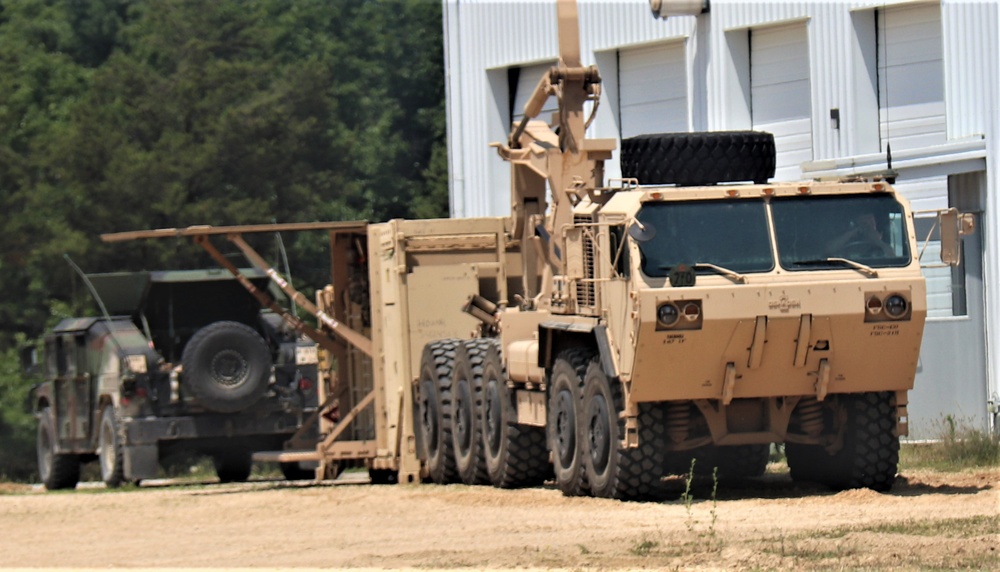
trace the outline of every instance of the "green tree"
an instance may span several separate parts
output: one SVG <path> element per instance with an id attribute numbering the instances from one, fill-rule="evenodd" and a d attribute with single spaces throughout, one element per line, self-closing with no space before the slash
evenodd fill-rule
<path id="1" fill-rule="evenodd" d="M 81 284 L 62 259 L 67 253 L 88 272 L 211 265 L 200 249 L 181 241 L 144 241 L 107 246 L 98 239 L 105 232 L 205 224 L 226 224 L 444 216 L 448 213 L 440 3 L 423 0 L 217 0 L 0 0 L 0 210 L 0 292 L 0 390 L 0 435 L 8 452 L 31 440 L 30 419 L 13 404 L 27 390 L 17 382 L 16 345 L 39 335 L 60 316 L 94 312 Z M 286 242 L 296 277 L 315 287 L 323 286 L 326 269 L 324 237 L 302 234 Z M 0 459 L 0 473 L 23 474 L 22 469 L 8 470 L 8 459 Z M 270 249 L 269 237 L 257 246 Z"/>

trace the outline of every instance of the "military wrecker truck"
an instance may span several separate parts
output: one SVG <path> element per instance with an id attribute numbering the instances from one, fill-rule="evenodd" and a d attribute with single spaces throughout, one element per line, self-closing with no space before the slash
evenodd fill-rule
<path id="1" fill-rule="evenodd" d="M 257 301 L 230 274 L 220 270 L 97 274 L 87 277 L 106 311 L 105 317 L 66 318 L 44 337 L 43 382 L 34 388 L 31 399 L 38 419 L 37 447 L 39 474 L 48 490 L 76 487 L 82 463 L 97 459 L 102 480 L 111 487 L 156 477 L 160 460 L 182 451 L 211 455 L 220 481 L 244 481 L 250 475 L 253 451 L 281 448 L 317 407 L 316 343 L 299 338 L 276 313 L 262 311 Z M 250 270 L 244 279 L 264 289 L 270 281 L 264 274 Z M 282 467 L 290 477 L 302 477 L 303 471 L 294 463 Z"/>
<path id="2" fill-rule="evenodd" d="M 337 413 L 323 416 L 316 450 L 288 452 L 275 460 L 318 460 L 317 478 L 334 476 L 340 462 L 364 462 L 375 482 L 461 482 L 505 487 L 532 486 L 551 478 L 565 494 L 630 499 L 657 498 L 666 474 L 718 471 L 719 477 L 761 475 L 772 444 L 783 444 L 793 478 L 843 488 L 890 489 L 896 477 L 900 436 L 907 433 L 907 395 L 913 384 L 926 312 L 925 292 L 911 207 L 883 176 L 847 181 L 774 182 L 774 140 L 769 134 L 749 132 L 659 134 L 623 140 L 621 154 L 623 180 L 608 185 L 603 172 L 617 141 L 586 138 L 586 103 L 595 114 L 602 84 L 598 69 L 581 65 L 575 1 L 558 0 L 560 62 L 543 76 L 507 140 L 494 146 L 511 168 L 511 217 L 354 223 L 331 229 L 331 285 L 318 294 L 314 311 L 320 331 L 336 341 L 320 345 L 321 405 Z M 106 240 L 189 235 L 204 246 L 209 234 L 225 235 L 282 288 L 291 287 L 238 237 L 242 229 L 196 228 L 105 236 Z M 971 231 L 970 220 L 951 210 L 939 220 L 943 261 L 957 262 L 960 233 Z M 550 95 L 560 100 L 552 122 L 535 120 Z"/>

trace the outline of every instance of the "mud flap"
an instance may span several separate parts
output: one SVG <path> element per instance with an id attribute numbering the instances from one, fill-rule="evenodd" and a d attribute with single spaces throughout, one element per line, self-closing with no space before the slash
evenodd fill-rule
<path id="1" fill-rule="evenodd" d="M 150 445 L 136 445 L 123 447 L 123 467 L 125 480 L 129 482 L 140 480 L 155 478 L 157 476 L 159 467 L 158 452 L 158 448 L 156 444 Z"/>

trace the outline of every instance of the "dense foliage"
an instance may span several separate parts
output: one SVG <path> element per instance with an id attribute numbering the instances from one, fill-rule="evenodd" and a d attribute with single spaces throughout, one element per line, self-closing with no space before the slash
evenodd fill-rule
<path id="1" fill-rule="evenodd" d="M 99 233 L 200 224 L 229 224 L 445 216 L 447 209 L 441 14 L 440 3 L 427 0 L 130 0 L 0 0 L 0 292 L 0 434 L 5 452 L 18 448 L 23 418 L 7 411 L 20 394 L 15 347 L 17 340 L 33 339 L 63 314 L 92 311 L 89 301 L 62 256 L 66 253 L 87 272 L 196 267 L 207 263 L 199 249 L 177 241 L 150 241 L 108 245 L 99 241 Z M 292 262 L 322 279 L 322 237 L 289 236 Z"/>

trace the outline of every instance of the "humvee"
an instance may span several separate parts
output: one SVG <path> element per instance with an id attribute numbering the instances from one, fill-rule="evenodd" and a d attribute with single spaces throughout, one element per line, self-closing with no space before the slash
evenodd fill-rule
<path id="1" fill-rule="evenodd" d="M 88 277 L 108 311 L 107 316 L 64 319 L 44 337 L 43 381 L 32 390 L 31 401 L 38 420 L 37 447 L 39 474 L 47 490 L 76 487 L 82 463 L 98 460 L 102 480 L 110 487 L 156 477 L 161 460 L 179 452 L 211 455 L 220 481 L 244 481 L 250 475 L 253 451 L 280 449 L 317 407 L 315 344 L 299 338 L 277 314 L 261 310 L 256 300 L 227 272 L 194 270 L 99 274 Z M 312 475 L 293 463 L 281 465 L 289 479 Z M 247 271 L 248 280 L 264 289 L 269 281 L 262 272 Z"/>

